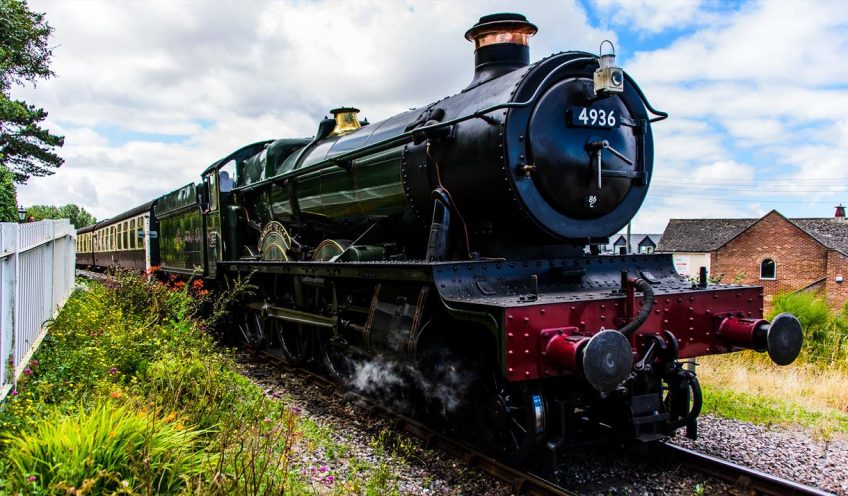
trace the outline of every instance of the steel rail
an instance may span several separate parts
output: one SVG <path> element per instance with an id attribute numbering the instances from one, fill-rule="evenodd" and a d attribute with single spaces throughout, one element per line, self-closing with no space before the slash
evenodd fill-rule
<path id="1" fill-rule="evenodd" d="M 823 490 L 785 479 L 713 456 L 698 452 L 672 443 L 662 443 L 662 450 L 687 466 L 705 474 L 733 483 L 742 493 L 773 496 L 833 496 L 833 494 Z"/>
<path id="2" fill-rule="evenodd" d="M 378 404 L 363 395 L 344 389 L 326 377 L 307 369 L 293 366 L 278 355 L 267 351 L 251 350 L 256 354 L 268 358 L 288 372 L 293 374 L 324 389 L 326 393 L 331 394 L 356 404 L 364 408 L 368 416 L 378 416 L 392 421 L 393 429 L 397 432 L 405 433 L 421 439 L 427 449 L 437 448 L 456 456 L 467 466 L 476 468 L 510 485 L 513 494 L 539 496 L 579 496 L 579 494 L 560 487 L 542 478 L 506 465 L 488 456 L 472 446 L 449 438 L 422 423 L 393 411 Z"/>

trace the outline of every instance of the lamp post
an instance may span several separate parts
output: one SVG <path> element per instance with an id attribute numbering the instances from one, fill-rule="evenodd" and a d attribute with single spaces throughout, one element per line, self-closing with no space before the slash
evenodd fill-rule
<path id="1" fill-rule="evenodd" d="M 27 211 L 23 206 L 19 206 L 19 208 L 17 212 L 18 213 L 19 223 L 23 223 L 26 216 Z"/>

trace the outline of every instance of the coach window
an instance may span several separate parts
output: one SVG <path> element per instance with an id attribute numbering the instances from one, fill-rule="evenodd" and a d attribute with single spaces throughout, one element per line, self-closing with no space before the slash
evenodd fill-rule
<path id="1" fill-rule="evenodd" d="M 129 221 L 125 221 L 123 224 L 123 247 L 126 251 L 130 248 L 129 237 L 130 232 L 128 228 L 129 226 Z"/>
<path id="2" fill-rule="evenodd" d="M 762 261 L 760 267 L 760 279 L 772 280 L 776 280 L 776 265 L 774 260 L 767 258 Z"/>
<path id="3" fill-rule="evenodd" d="M 130 249 L 135 249 L 137 244 L 136 241 L 137 235 L 135 229 L 135 219 L 129 220 L 129 245 Z"/>

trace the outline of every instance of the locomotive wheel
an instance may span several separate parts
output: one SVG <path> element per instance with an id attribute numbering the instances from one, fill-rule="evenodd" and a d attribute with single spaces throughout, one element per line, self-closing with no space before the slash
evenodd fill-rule
<path id="1" fill-rule="evenodd" d="M 337 382 L 344 383 L 350 381 L 353 375 L 353 363 L 351 359 L 350 348 L 343 336 L 334 337 L 330 332 L 323 332 L 320 339 L 320 350 L 323 363 L 329 375 Z"/>
<path id="2" fill-rule="evenodd" d="M 264 348 L 268 340 L 264 331 L 263 320 L 259 312 L 254 310 L 245 309 L 240 316 L 237 326 L 241 337 L 248 346 L 259 349 Z"/>
<path id="3" fill-rule="evenodd" d="M 310 357 L 310 336 L 305 329 L 303 325 L 297 324 L 285 323 L 278 319 L 270 319 L 269 326 L 275 337 L 286 359 L 294 365 L 301 365 Z"/>
<path id="4" fill-rule="evenodd" d="M 480 395 L 476 407 L 478 422 L 481 427 L 485 447 L 497 458 L 511 465 L 520 465 L 526 462 L 544 445 L 546 427 L 546 407 L 543 395 L 537 386 L 524 383 L 510 383 L 504 380 L 497 371 L 492 371 L 491 376 L 480 384 L 478 390 Z"/>

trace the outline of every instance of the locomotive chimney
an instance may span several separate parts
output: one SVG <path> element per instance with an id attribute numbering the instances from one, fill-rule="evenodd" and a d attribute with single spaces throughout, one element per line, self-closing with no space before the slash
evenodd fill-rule
<path id="1" fill-rule="evenodd" d="M 529 64 L 529 38 L 537 32 L 537 26 L 527 21 L 525 16 L 513 13 L 499 13 L 481 17 L 479 21 L 466 32 L 464 37 L 475 44 L 475 69 L 474 78 L 466 90 Z"/>
<path id="2" fill-rule="evenodd" d="M 834 219 L 835 222 L 845 222 L 846 218 L 846 216 L 845 207 L 840 203 L 836 208 Z"/>
<path id="3" fill-rule="evenodd" d="M 330 113 L 334 116 L 336 123 L 331 135 L 337 135 L 346 134 L 362 127 L 358 118 L 359 109 L 351 107 L 341 107 L 330 110 Z"/>

